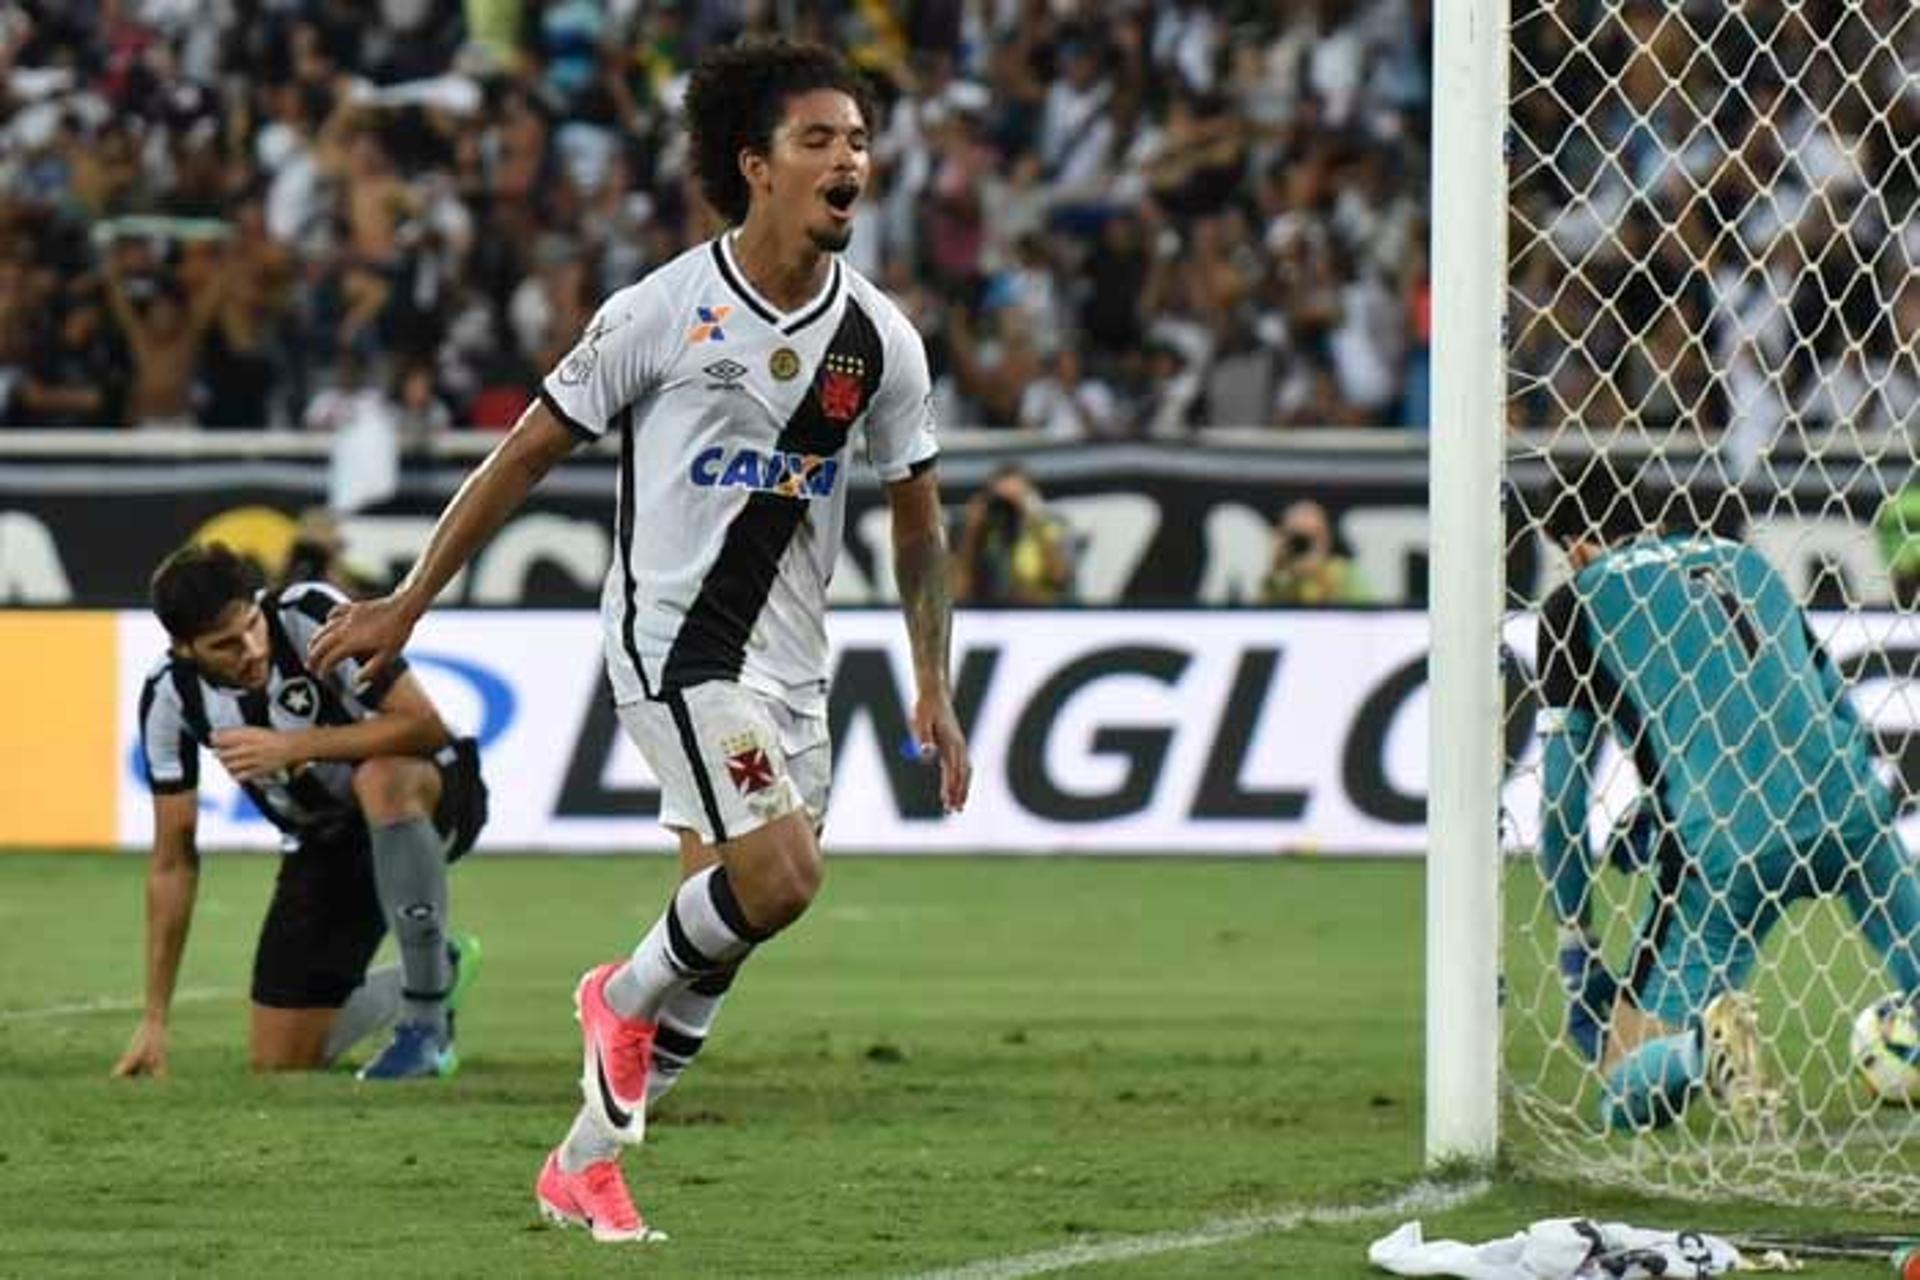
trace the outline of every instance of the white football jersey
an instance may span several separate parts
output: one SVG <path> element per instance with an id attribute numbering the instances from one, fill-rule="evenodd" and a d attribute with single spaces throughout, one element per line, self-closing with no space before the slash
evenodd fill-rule
<path id="1" fill-rule="evenodd" d="M 541 400 L 573 432 L 590 441 L 617 429 L 621 440 L 615 555 L 602 596 L 609 671 L 618 705 L 720 679 L 735 680 L 807 712 L 824 707 L 827 677 L 826 590 L 840 548 L 852 441 L 861 438 L 869 463 L 884 482 L 904 479 L 931 464 L 937 453 L 925 353 L 920 337 L 890 299 L 836 256 L 819 296 L 784 314 L 751 288 L 724 235 L 673 260 L 605 301 L 576 346 L 542 382 Z"/>

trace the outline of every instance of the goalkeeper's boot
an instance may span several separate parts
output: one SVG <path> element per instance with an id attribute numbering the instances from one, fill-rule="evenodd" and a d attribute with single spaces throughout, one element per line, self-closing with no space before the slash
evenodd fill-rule
<path id="1" fill-rule="evenodd" d="M 458 1070 L 458 1058 L 450 1035 L 443 1036 L 424 1022 L 405 1021 L 398 1024 L 388 1045 L 358 1072 L 358 1079 L 365 1081 L 383 1081 L 436 1078 L 452 1076 Z"/>
<path id="2" fill-rule="evenodd" d="M 1709 1003 L 1701 1015 L 1701 1033 L 1708 1090 L 1731 1118 L 1737 1132 L 1748 1138 L 1777 1136 L 1782 1100 L 1780 1091 L 1767 1083 L 1754 997 L 1743 991 L 1726 991 Z"/>
<path id="3" fill-rule="evenodd" d="M 536 1203 L 541 1216 L 555 1224 L 587 1227 L 596 1241 L 611 1243 L 626 1242 L 646 1243 L 667 1240 L 666 1234 L 646 1226 L 634 1204 L 617 1160 L 609 1159 L 589 1164 L 578 1174 L 569 1174 L 562 1168 L 557 1149 L 549 1154 L 536 1180 Z"/>
<path id="4" fill-rule="evenodd" d="M 648 1020 L 623 1018 L 606 1003 L 604 991 L 608 979 L 622 967 L 619 963 L 608 963 L 592 969 L 581 978 L 575 993 L 576 1012 L 583 1034 L 582 1092 L 587 1107 L 621 1143 L 635 1144 L 644 1139 L 646 1088 L 656 1024 Z"/>

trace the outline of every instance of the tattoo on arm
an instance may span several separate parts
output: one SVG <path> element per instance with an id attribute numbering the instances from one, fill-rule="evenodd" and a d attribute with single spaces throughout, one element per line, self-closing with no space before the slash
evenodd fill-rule
<path id="1" fill-rule="evenodd" d="M 910 639 L 916 673 L 922 689 L 945 688 L 950 667 L 951 606 L 947 547 L 943 533 L 937 528 L 902 541 L 895 549 L 895 576 Z"/>

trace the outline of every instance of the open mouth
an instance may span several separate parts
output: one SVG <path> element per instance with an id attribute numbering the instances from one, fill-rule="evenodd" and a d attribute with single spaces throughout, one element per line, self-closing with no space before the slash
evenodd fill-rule
<path id="1" fill-rule="evenodd" d="M 825 192 L 825 200 L 835 212 L 844 215 L 849 213 L 860 192 L 859 186 L 851 182 L 836 184 Z"/>

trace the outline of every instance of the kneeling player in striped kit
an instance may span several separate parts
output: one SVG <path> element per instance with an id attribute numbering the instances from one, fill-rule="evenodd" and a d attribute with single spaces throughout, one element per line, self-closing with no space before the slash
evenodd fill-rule
<path id="1" fill-rule="evenodd" d="M 1920 995 L 1920 877 L 1892 825 L 1893 798 L 1874 773 L 1874 748 L 1839 675 L 1780 575 L 1754 549 L 1706 534 L 1666 534 L 1642 519 L 1643 503 L 1602 458 L 1591 458 L 1581 483 L 1558 496 L 1544 524 L 1566 550 L 1576 574 L 1544 604 L 1539 627 L 1544 751 L 1541 862 L 1561 924 L 1559 966 L 1569 997 L 1569 1036 L 1605 1077 L 1601 1119 L 1609 1128 L 1642 1130 L 1671 1124 L 1703 1086 L 1746 1134 L 1774 1129 L 1782 1099 L 1766 1077 L 1754 1003 L 1745 990 L 1760 947 L 1787 907 L 1812 896 L 1840 896 L 1906 996 Z M 1589 919 L 1593 861 L 1585 834 L 1591 780 L 1603 726 L 1616 735 L 1650 792 L 1634 843 L 1657 877 L 1656 891 L 1625 981 L 1617 981 L 1603 964 Z"/>
<path id="2" fill-rule="evenodd" d="M 145 1015 L 115 1075 L 160 1074 L 167 1069 L 169 1012 L 198 886 L 199 752 L 209 748 L 281 833 L 284 855 L 256 953 L 252 981 L 251 1062 L 259 1071 L 322 1067 L 370 1034 L 393 1027 L 392 1040 L 359 1073 L 363 1080 L 448 1076 L 456 1067 L 453 1018 L 460 997 L 476 972 L 480 953 L 472 936 L 447 932 L 447 864 L 469 850 L 485 820 L 487 798 L 473 742 L 451 737 L 417 678 L 397 661 L 368 686 L 354 664 L 322 677 L 309 662 L 309 644 L 325 616 L 345 598 L 329 585 L 301 582 L 273 592 L 257 590 L 252 566 L 216 543 L 183 548 L 163 562 L 152 581 L 153 606 L 173 643 L 143 684 L 139 713 L 143 760 L 154 802 L 154 847 L 147 885 L 147 991 Z M 388 929 L 396 936 L 401 964 L 369 974 L 368 965 Z"/>
<path id="3" fill-rule="evenodd" d="M 938 760 L 946 808 L 963 804 L 971 772 L 950 695 L 947 566 L 925 348 L 894 303 L 840 259 L 867 175 L 869 106 L 860 78 L 830 49 L 774 42 L 710 50 L 693 73 L 686 96 L 693 152 L 708 201 L 737 226 L 608 298 L 573 351 L 543 380 L 539 398 L 444 512 L 421 558 L 392 597 L 346 607 L 316 643 L 323 663 L 354 654 L 376 675 L 441 588 L 574 442 L 616 433 L 622 444 L 616 550 L 603 597 L 607 665 L 620 720 L 661 781 L 662 821 L 679 836 L 684 881 L 629 959 L 590 969 L 575 993 L 584 1033 L 583 1109 L 535 1178 L 539 1211 L 609 1241 L 654 1239 L 634 1206 L 617 1159 L 620 1144 L 642 1140 L 646 1111 L 699 1051 L 730 981 L 752 950 L 798 918 L 818 892 L 823 872 L 819 841 L 829 777 L 825 595 L 843 532 L 846 471 L 857 443 L 887 488 L 895 572 L 913 651 L 917 691 L 913 728 L 924 754 Z"/>

